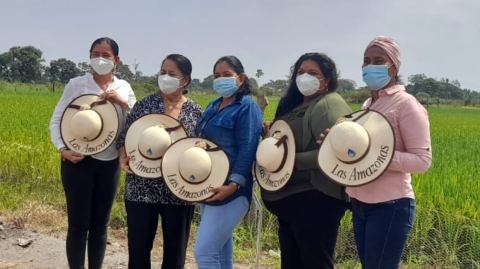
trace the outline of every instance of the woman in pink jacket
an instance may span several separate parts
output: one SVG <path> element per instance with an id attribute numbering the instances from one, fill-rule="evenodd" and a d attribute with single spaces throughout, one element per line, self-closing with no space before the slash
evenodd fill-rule
<path id="1" fill-rule="evenodd" d="M 368 184 L 357 187 L 347 187 L 346 192 L 351 196 L 355 238 L 362 266 L 367 269 L 388 268 L 398 268 L 407 239 L 414 223 L 416 206 L 414 193 L 411 183 L 411 173 L 424 173 L 429 169 L 432 159 L 431 143 L 428 114 L 424 107 L 411 95 L 406 92 L 404 85 L 396 85 L 401 64 L 400 46 L 392 39 L 384 36 L 379 36 L 369 43 L 365 51 L 363 63 L 363 80 L 371 91 L 371 96 L 363 105 L 363 109 L 371 109 L 382 113 L 388 120 L 393 128 L 396 141 L 394 157 L 387 171 L 376 180 Z"/>

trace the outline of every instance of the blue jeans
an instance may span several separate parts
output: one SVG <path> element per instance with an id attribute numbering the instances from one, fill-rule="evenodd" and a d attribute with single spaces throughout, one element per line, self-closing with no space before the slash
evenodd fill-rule
<path id="1" fill-rule="evenodd" d="M 219 206 L 213 206 L 200 204 L 201 221 L 198 229 L 194 252 L 197 265 L 199 269 L 233 269 L 233 232 L 235 228 L 240 222 L 247 211 L 249 207 L 248 199 L 244 196 L 240 196 L 226 204 Z"/>
<path id="2" fill-rule="evenodd" d="M 353 222 L 355 238 L 359 255 L 363 269 L 395 269 L 399 268 L 402 254 L 404 250 L 407 239 L 414 223 L 416 206 L 415 200 L 408 198 L 403 198 L 381 203 L 367 204 L 352 198 L 352 204 Z"/>

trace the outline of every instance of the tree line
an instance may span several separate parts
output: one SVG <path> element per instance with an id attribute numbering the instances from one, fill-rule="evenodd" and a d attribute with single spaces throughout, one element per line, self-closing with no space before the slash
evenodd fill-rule
<path id="1" fill-rule="evenodd" d="M 0 79 L 9 82 L 36 83 L 41 84 L 50 83 L 54 86 L 56 82 L 66 84 L 71 78 L 93 71 L 88 62 L 76 63 L 65 58 L 53 60 L 46 64 L 41 50 L 33 46 L 15 46 L 0 55 Z M 404 84 L 408 92 L 412 94 L 421 102 L 425 104 L 446 103 L 453 101 L 462 101 L 464 105 L 476 105 L 480 103 L 480 92 L 467 89 L 462 89 L 459 81 L 455 79 L 442 78 L 440 79 L 428 77 L 424 74 L 416 74 L 408 77 L 408 83 L 403 83 L 404 78 L 400 76 L 399 83 Z M 116 76 L 131 83 L 145 84 L 148 91 L 156 91 L 158 73 L 150 76 L 144 75 L 140 68 L 140 64 L 135 61 L 131 66 L 122 62 L 116 67 Z M 249 79 L 256 93 L 263 93 L 270 96 L 274 95 L 281 96 L 289 86 L 289 74 L 282 79 L 268 81 L 259 87 L 259 81 L 264 74 L 262 69 L 257 69 L 255 77 Z M 348 99 L 353 100 L 359 100 L 369 96 L 366 88 L 358 87 L 355 81 L 347 78 L 339 78 L 338 91 Z M 189 89 L 195 91 L 211 91 L 214 77 L 210 75 L 201 80 L 197 78 L 192 79 Z"/>

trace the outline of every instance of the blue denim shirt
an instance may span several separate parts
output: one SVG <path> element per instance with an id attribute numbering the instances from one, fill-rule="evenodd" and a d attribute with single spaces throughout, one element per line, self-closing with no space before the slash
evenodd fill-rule
<path id="1" fill-rule="evenodd" d="M 252 193 L 253 179 L 252 168 L 262 129 L 263 115 L 257 103 L 247 96 L 243 96 L 240 100 L 235 99 L 228 105 L 218 112 L 223 97 L 214 100 L 208 105 L 204 113 L 198 120 L 196 134 L 201 137 L 211 140 L 221 147 L 227 153 L 231 166 L 231 172 L 226 184 L 232 181 L 240 185 L 242 187 L 224 200 L 206 203 L 210 205 L 222 205 L 227 203 L 242 195 L 246 197 L 248 201 L 251 201 Z"/>

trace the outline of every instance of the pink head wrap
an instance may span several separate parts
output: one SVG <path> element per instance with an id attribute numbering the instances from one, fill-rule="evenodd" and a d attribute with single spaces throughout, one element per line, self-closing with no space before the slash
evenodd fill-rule
<path id="1" fill-rule="evenodd" d="M 401 57 L 400 48 L 398 44 L 393 39 L 386 36 L 378 36 L 369 43 L 366 49 L 366 50 L 371 47 L 373 46 L 377 46 L 384 50 L 387 54 L 393 63 L 397 70 L 397 72 L 399 72 L 401 64 Z"/>

